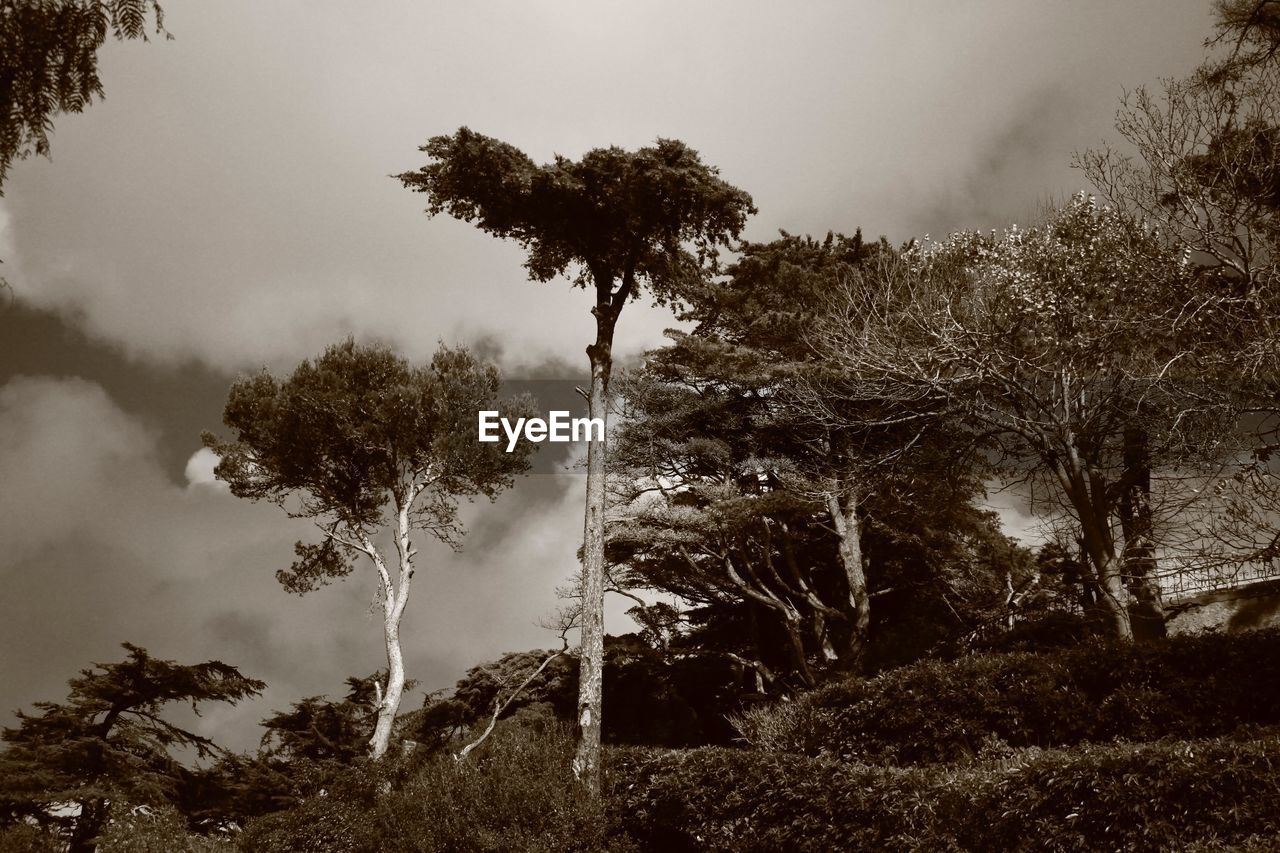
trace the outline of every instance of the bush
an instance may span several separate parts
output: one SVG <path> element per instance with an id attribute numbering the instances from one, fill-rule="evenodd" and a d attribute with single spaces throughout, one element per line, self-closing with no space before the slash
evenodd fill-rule
<path id="1" fill-rule="evenodd" d="M 562 724 L 536 718 L 502 723 L 487 742 L 460 764 L 448 755 L 437 754 L 426 759 L 359 763 L 321 794 L 307 798 L 295 808 L 251 821 L 241 839 L 241 849 L 255 851 L 458 851 L 586 851 L 631 849 L 624 837 L 611 838 L 604 811 L 585 797 L 571 774 L 572 738 Z"/>
<path id="2" fill-rule="evenodd" d="M 65 842 L 54 833 L 23 823 L 16 823 L 0 830 L 0 853 L 56 853 L 65 849 Z"/>
<path id="3" fill-rule="evenodd" d="M 172 853 L 177 850 L 192 853 L 233 853 L 234 845 L 230 840 L 217 836 L 204 836 L 190 831 L 184 818 L 172 806 L 121 808 L 118 815 L 114 813 L 98 839 L 98 849 L 104 853 Z"/>
<path id="4" fill-rule="evenodd" d="M 1272 740 L 1093 745 L 1070 751 L 1023 751 L 1011 766 L 978 765 L 901 768 L 873 767 L 793 755 L 710 748 L 677 753 L 635 749 L 613 752 L 608 763 L 612 809 L 627 815 L 628 829 L 645 850 L 822 851 L 837 849 L 886 849 L 916 851 L 1054 850 L 1059 851 L 1182 849 L 1272 849 L 1280 824 L 1280 781 L 1272 767 L 1280 758 L 1280 743 Z"/>
<path id="5" fill-rule="evenodd" d="M 972 655 L 948 662 L 928 661 L 883 673 L 873 679 L 841 682 L 806 694 L 792 702 L 754 708 L 734 720 L 746 742 L 759 749 L 898 765 L 963 760 L 992 745 L 1055 747 L 1117 739 L 1145 741 L 1166 737 L 1195 738 L 1223 734 L 1243 725 L 1280 725 L 1280 630 L 1239 634 L 1172 638 L 1159 644 L 1141 645 L 1096 642 L 1056 651 Z"/>

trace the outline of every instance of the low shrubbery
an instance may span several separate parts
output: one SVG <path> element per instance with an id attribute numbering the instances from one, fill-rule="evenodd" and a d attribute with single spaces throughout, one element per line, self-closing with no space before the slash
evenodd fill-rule
<path id="1" fill-rule="evenodd" d="M 627 828 L 644 849 L 733 851 L 867 849 L 931 851 L 1041 850 L 1268 849 L 1280 829 L 1280 743 L 1275 739 L 1087 746 L 1068 751 L 1023 751 L 1014 762 L 905 768 L 873 767 L 795 755 L 712 748 L 681 752 L 628 749 L 611 757 L 612 808 L 627 815 Z"/>
<path id="2" fill-rule="evenodd" d="M 1051 652 L 972 655 L 948 662 L 928 661 L 886 672 L 870 680 L 844 682 L 816 690 L 794 701 L 750 710 L 735 721 L 745 740 L 754 748 L 892 765 L 964 760 L 992 746 L 1060 746 L 1117 739 L 1145 741 L 1166 737 L 1193 738 L 1223 734 L 1245 724 L 1268 725 L 1280 723 L 1280 630 L 1176 638 L 1154 645 L 1091 643 Z"/>
<path id="3" fill-rule="evenodd" d="M 354 853 L 388 850 L 435 851 L 594 851 L 631 849 L 623 838 L 611 838 L 604 812 L 585 798 L 569 771 L 572 740 L 565 728 L 548 720 L 526 720 L 500 726 L 486 744 L 460 764 L 447 754 L 437 754 L 424 760 L 385 760 L 381 766 L 362 761 L 321 794 L 304 799 L 297 807 L 250 822 L 241 838 L 241 849 L 253 851 L 344 851 Z"/>

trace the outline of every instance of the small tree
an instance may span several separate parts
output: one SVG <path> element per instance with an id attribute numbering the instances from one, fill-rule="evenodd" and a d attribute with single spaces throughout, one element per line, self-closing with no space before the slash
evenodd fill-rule
<path id="1" fill-rule="evenodd" d="M 19 725 L 2 731 L 9 748 L 0 755 L 0 817 L 7 823 L 27 816 L 48 823 L 59 808 L 70 805 L 70 850 L 91 851 L 114 803 L 158 803 L 176 800 L 183 767 L 170 753 L 172 748 L 186 749 L 205 759 L 222 751 L 209 739 L 172 724 L 160 716 L 169 703 L 236 702 L 259 694 L 265 683 L 242 675 L 236 668 L 215 660 L 190 666 L 153 658 L 143 649 L 125 642 L 128 658 L 117 664 L 96 664 L 69 681 L 71 690 L 66 703 L 36 702 L 37 714 L 18 713 Z"/>
<path id="2" fill-rule="evenodd" d="M 384 346 L 358 346 L 351 340 L 328 349 L 319 359 L 305 361 L 283 382 L 264 372 L 232 386 L 223 421 L 237 434 L 233 442 L 223 442 L 207 432 L 203 441 L 221 457 L 215 476 L 229 483 L 233 494 L 254 500 L 266 499 L 286 509 L 292 517 L 311 518 L 322 535 L 320 542 L 296 544 L 297 561 L 276 576 L 286 590 L 302 594 L 350 573 L 358 557 L 366 557 L 376 570 L 388 667 L 386 683 L 376 685 L 377 722 L 369 746 L 375 759 L 386 752 L 406 681 L 399 631 L 415 568 L 414 532 L 422 531 L 456 548 L 463 532 L 457 518 L 458 498 L 481 495 L 492 499 L 527 468 L 531 445 L 524 443 L 508 454 L 499 445 L 479 443 L 475 427 L 478 410 L 503 410 L 512 418 L 532 413 L 529 402 L 499 403 L 499 373 L 463 349 L 440 348 L 428 367 L 416 368 Z M 397 559 L 393 566 L 378 535 L 388 531 Z"/>
<path id="3" fill-rule="evenodd" d="M 655 146 L 629 152 L 616 147 L 590 150 L 578 162 L 561 157 L 541 167 L 513 146 L 463 128 L 452 136 L 436 136 L 421 148 L 432 160 L 426 167 L 397 176 L 408 189 L 429 194 L 428 214 L 447 213 L 498 237 L 514 239 L 529 251 L 525 265 L 532 279 L 545 282 L 572 271 L 575 286 L 594 290 L 595 341 L 587 348 L 591 372 L 589 415 L 607 422 L 614 331 L 622 308 L 646 286 L 658 304 L 678 303 L 703 283 L 706 271 L 715 266 L 717 248 L 737 238 L 748 214 L 755 212 L 749 195 L 719 179 L 717 172 L 680 141 L 660 139 Z M 605 446 L 601 440 L 588 446 L 582 582 L 581 671 L 578 715 L 578 745 L 573 771 L 592 793 L 600 790 L 599 750 L 601 730 L 604 572 Z"/>

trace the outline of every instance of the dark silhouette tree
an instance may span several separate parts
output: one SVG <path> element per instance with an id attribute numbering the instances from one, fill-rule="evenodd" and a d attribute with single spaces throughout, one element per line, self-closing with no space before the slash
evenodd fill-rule
<path id="1" fill-rule="evenodd" d="M 8 747 L 0 756 L 0 818 L 10 822 L 28 817 L 43 823 L 64 821 L 72 851 L 91 851 L 113 805 L 174 802 L 185 771 L 171 751 L 177 748 L 207 759 L 223 752 L 209 739 L 164 720 L 162 713 L 171 703 L 190 703 L 193 709 L 205 702 L 235 702 L 260 694 L 265 682 L 243 676 L 236 668 L 215 660 L 191 666 L 153 658 L 143 649 L 125 642 L 128 657 L 120 663 L 94 665 L 69 681 L 71 691 L 65 703 L 37 702 L 37 714 L 18 713 L 18 726 L 2 731 Z M 55 818 L 55 810 L 72 804 L 69 817 Z"/>
<path id="2" fill-rule="evenodd" d="M 630 152 L 616 147 L 593 149 L 576 161 L 561 157 L 541 166 L 513 146 L 463 128 L 451 136 L 436 136 L 421 148 L 431 160 L 425 167 L 397 176 L 407 188 L 428 194 L 428 214 L 446 213 L 498 237 L 513 239 L 528 251 L 525 266 L 533 280 L 544 281 L 568 274 L 576 286 L 594 291 L 595 340 L 587 349 L 591 372 L 589 415 L 607 422 L 613 338 L 620 311 L 646 287 L 657 304 L 678 304 L 705 282 L 707 272 L 716 268 L 717 248 L 737 238 L 753 206 L 749 195 L 720 179 L 716 169 L 703 163 L 697 153 L 678 141 L 661 139 L 653 146 Z M 599 792 L 603 647 L 605 444 L 599 441 L 589 444 L 581 600 L 581 671 L 574 772 L 590 791 Z"/>
<path id="3" fill-rule="evenodd" d="M 384 346 L 360 346 L 349 340 L 302 364 L 283 382 L 265 372 L 232 386 L 223 421 L 237 434 L 227 443 L 206 432 L 204 442 L 222 458 L 214 473 L 239 497 L 275 502 L 292 516 L 312 519 L 322 536 L 320 543 L 297 543 L 297 561 L 276 576 L 287 590 L 301 594 L 350 573 L 362 555 L 376 568 L 388 665 L 386 684 L 376 684 L 378 716 L 369 747 L 375 759 L 385 753 L 406 684 L 399 630 L 415 570 L 414 532 L 422 531 L 456 548 L 463 532 L 457 518 L 458 499 L 480 495 L 493 499 L 527 468 L 532 445 L 523 442 L 512 452 L 477 441 L 476 412 L 496 409 L 513 418 L 532 413 L 529 401 L 499 402 L 499 373 L 464 350 L 441 347 L 427 367 L 414 367 Z M 397 559 L 393 566 L 377 536 L 389 532 Z"/>
<path id="4" fill-rule="evenodd" d="M 6 0 L 0 3 L 0 101 L 5 113 L 0 129 L 0 188 L 13 161 L 33 154 L 49 156 L 53 117 L 61 113 L 79 113 L 105 91 L 98 75 L 97 54 L 109 34 L 119 40 L 146 39 L 153 21 L 155 33 L 167 36 L 162 6 L 155 0 Z"/>

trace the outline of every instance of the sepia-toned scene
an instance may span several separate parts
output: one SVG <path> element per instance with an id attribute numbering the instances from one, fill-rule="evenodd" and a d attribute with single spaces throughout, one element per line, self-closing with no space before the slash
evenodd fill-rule
<path id="1" fill-rule="evenodd" d="M 336 3 L 311 0 L 0 0 L 0 853 L 675 851 L 1280 851 L 1280 0 L 1034 0 L 679 3 L 657 0 Z"/>

